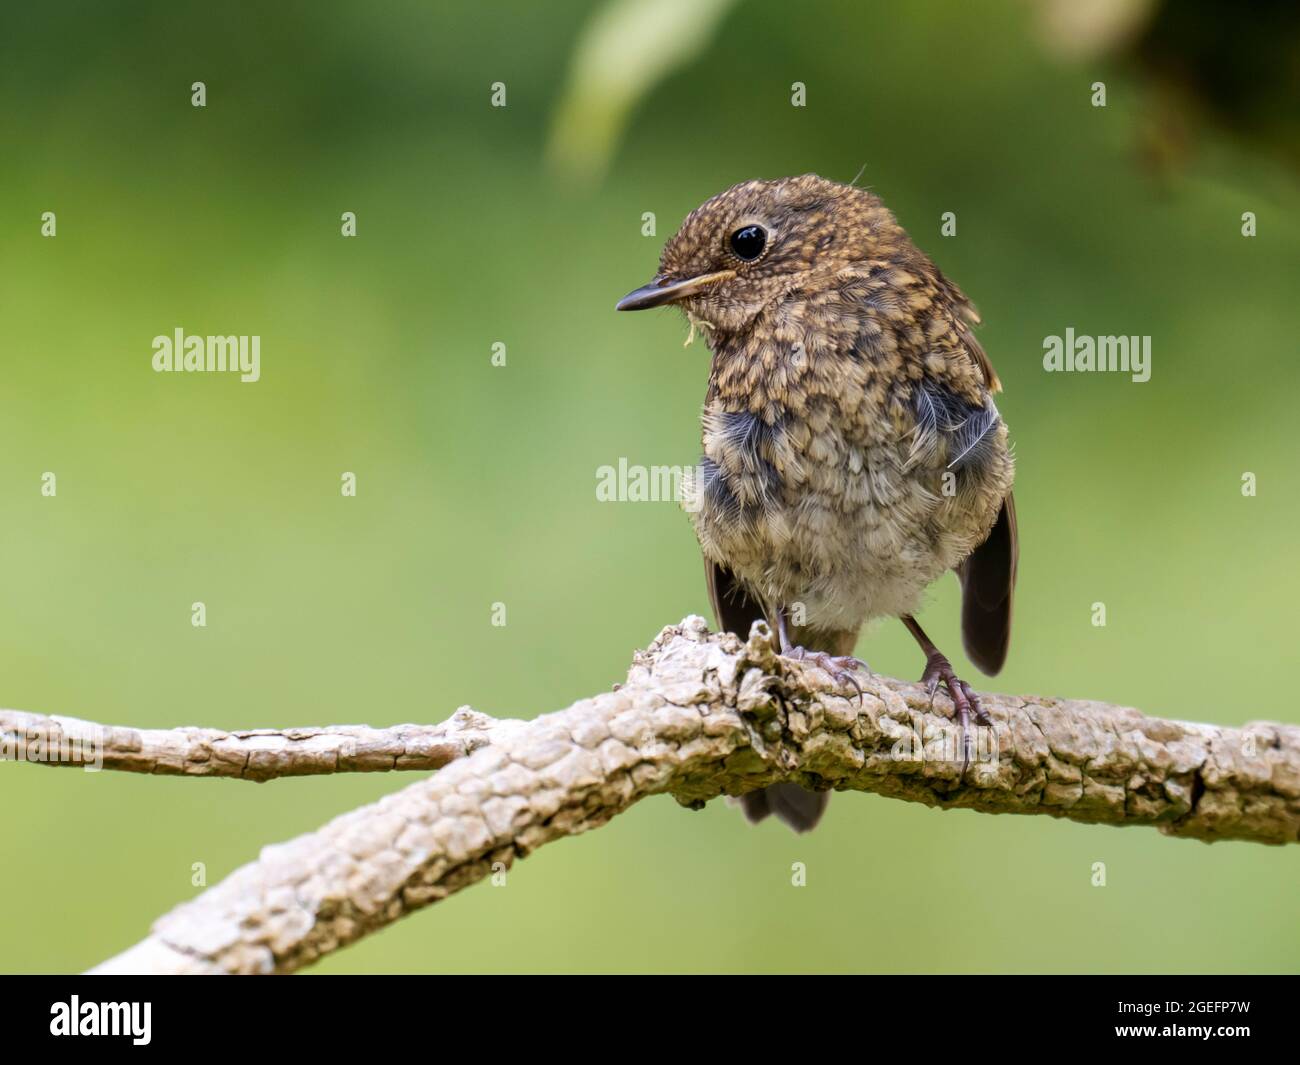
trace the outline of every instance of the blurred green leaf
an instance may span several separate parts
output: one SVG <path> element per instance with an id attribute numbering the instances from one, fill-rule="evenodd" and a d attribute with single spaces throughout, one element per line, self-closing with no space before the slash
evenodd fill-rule
<path id="1" fill-rule="evenodd" d="M 604 175 L 634 108 L 665 76 L 701 56 L 725 14 L 738 0 L 612 0 L 594 14 L 575 45 L 566 88 L 554 115 L 547 152 L 552 171 L 562 178 L 593 182 Z"/>

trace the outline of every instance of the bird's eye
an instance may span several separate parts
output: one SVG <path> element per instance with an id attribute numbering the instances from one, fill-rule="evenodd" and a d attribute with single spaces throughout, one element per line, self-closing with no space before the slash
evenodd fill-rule
<path id="1" fill-rule="evenodd" d="M 738 258 L 744 261 L 752 261 L 757 259 L 763 252 L 766 245 L 767 235 L 763 228 L 758 225 L 747 225 L 733 232 L 730 238 L 731 249 Z"/>

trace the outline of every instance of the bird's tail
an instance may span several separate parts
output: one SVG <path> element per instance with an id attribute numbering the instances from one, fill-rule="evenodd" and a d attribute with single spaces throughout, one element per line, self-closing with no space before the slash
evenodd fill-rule
<path id="1" fill-rule="evenodd" d="M 1018 565 L 1018 534 L 1013 496 L 1008 492 L 993 527 L 988 536 L 957 569 L 962 585 L 962 626 L 963 642 L 968 656 L 986 675 L 996 675 L 1006 660 L 1011 630 L 1013 597 Z"/>
<path id="2" fill-rule="evenodd" d="M 771 814 L 798 833 L 809 831 L 818 824 L 829 802 L 830 792 L 810 791 L 792 782 L 782 782 L 742 795 L 739 800 L 743 812 L 749 823 L 759 823 Z"/>
<path id="3" fill-rule="evenodd" d="M 829 802 L 829 792 L 808 790 L 795 783 L 782 782 L 740 796 L 738 801 L 748 821 L 757 823 L 772 815 L 798 833 L 810 831 L 818 824 Z M 719 627 L 746 640 L 753 622 L 765 618 L 763 610 L 747 593 L 727 568 L 705 561 L 710 595 Z M 808 651 L 823 651 L 835 656 L 851 655 L 856 643 L 857 632 L 796 628 L 792 635 L 796 643 Z"/>

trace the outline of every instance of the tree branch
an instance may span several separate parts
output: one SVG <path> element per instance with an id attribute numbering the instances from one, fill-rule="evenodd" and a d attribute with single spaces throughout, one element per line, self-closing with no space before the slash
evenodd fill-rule
<path id="1" fill-rule="evenodd" d="M 435 725 L 404 724 L 382 729 L 359 726 L 304 727 L 284 729 L 256 729 L 232 732 L 195 727 L 155 730 L 110 726 L 68 717 L 0 709 L 0 760 L 24 760 L 43 765 L 79 768 L 101 768 L 146 774 L 227 777 L 261 782 L 282 777 L 339 773 L 438 769 L 488 743 L 487 730 L 496 724 L 492 718 L 464 706 L 448 721 Z"/>
<path id="2" fill-rule="evenodd" d="M 626 685 L 530 722 L 474 719 L 476 735 L 487 740 L 430 777 L 287 843 L 265 848 L 259 859 L 155 922 L 151 936 L 92 972 L 287 973 L 475 882 L 552 840 L 597 827 L 646 796 L 667 793 L 689 807 L 787 779 L 810 786 L 871 792 L 947 808 L 1048 815 L 1080 822 L 1159 827 L 1166 835 L 1279 843 L 1300 839 L 1300 726 L 1261 723 L 1234 729 L 1146 717 L 1134 709 L 1093 702 L 998 696 L 982 697 L 996 725 L 979 731 L 986 744 L 963 778 L 955 729 L 917 686 L 873 676 L 861 703 L 828 686 L 829 679 L 816 668 L 777 657 L 762 625 L 744 642 L 728 634 L 710 636 L 703 620 L 693 617 L 664 630 L 647 650 L 636 655 Z"/>

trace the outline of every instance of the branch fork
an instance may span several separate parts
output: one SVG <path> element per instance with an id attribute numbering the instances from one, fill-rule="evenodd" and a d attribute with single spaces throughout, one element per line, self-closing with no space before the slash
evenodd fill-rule
<path id="1" fill-rule="evenodd" d="M 1169 836 L 1279 844 L 1300 840 L 1300 726 L 1260 722 L 1236 729 L 1148 717 L 1129 707 L 1040 697 L 981 696 L 995 725 L 978 730 L 984 749 L 963 775 L 949 701 L 916 685 L 877 676 L 862 679 L 863 697 L 841 691 L 816 667 L 778 657 L 765 626 L 757 623 L 747 640 L 710 632 L 702 618 L 688 616 L 635 655 L 625 684 L 531 721 L 497 720 L 464 707 L 443 725 L 276 730 L 106 730 L 105 768 L 256 780 L 323 772 L 434 769 L 438 772 L 290 842 L 264 848 L 259 858 L 159 919 L 146 939 L 91 972 L 288 973 L 512 864 L 546 843 L 598 827 L 643 798 L 666 793 L 692 809 L 782 780 L 988 813 L 1042 814 L 1085 823 L 1154 827 Z M 0 741 L 44 728 L 51 739 L 72 720 L 0 710 Z"/>

